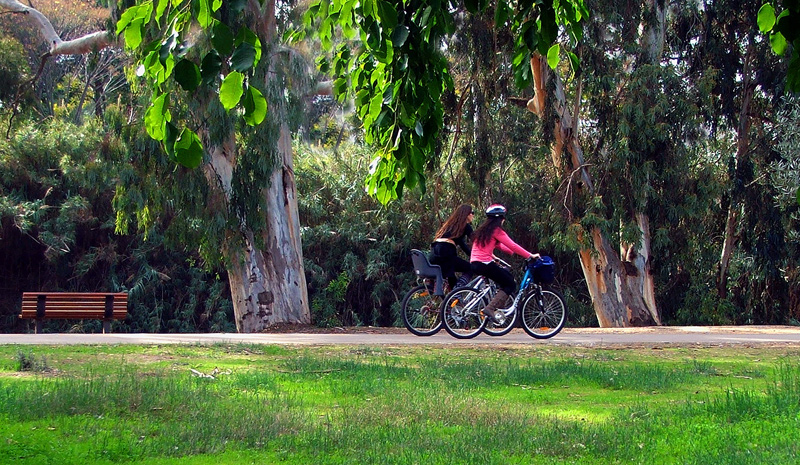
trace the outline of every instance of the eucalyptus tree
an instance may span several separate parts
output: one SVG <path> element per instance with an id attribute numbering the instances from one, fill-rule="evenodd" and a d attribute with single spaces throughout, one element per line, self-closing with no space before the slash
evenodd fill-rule
<path id="1" fill-rule="evenodd" d="M 371 0 L 360 2 L 349 0 L 330 2 L 320 0 L 311 2 L 307 17 L 326 48 L 336 46 L 331 59 L 323 62 L 322 71 L 334 75 L 333 90 L 340 100 L 353 96 L 356 110 L 365 128 L 365 140 L 378 148 L 367 179 L 367 190 L 384 204 L 396 199 L 407 189 L 425 186 L 425 162 L 435 154 L 435 144 L 443 124 L 443 106 L 441 100 L 443 93 L 453 90 L 454 86 L 443 51 L 445 39 L 454 34 L 456 15 L 475 14 L 487 10 L 488 2 L 467 1 L 462 4 L 454 0 Z M 559 30 L 567 31 L 573 38 L 579 35 L 581 20 L 588 14 L 581 0 L 522 2 L 516 4 L 500 1 L 495 11 L 495 23 L 509 25 L 516 34 L 515 41 L 520 51 L 513 63 L 522 80 L 531 73 L 523 59 L 536 51 L 553 56 L 552 64 L 557 63 L 559 46 L 556 42 Z M 345 39 L 360 39 L 356 45 L 344 41 L 334 42 L 338 30 Z"/>
<path id="2" fill-rule="evenodd" d="M 143 118 L 148 134 L 160 143 L 171 161 L 187 169 L 201 167 L 209 190 L 201 205 L 178 205 L 178 209 L 205 206 L 219 227 L 194 224 L 193 228 L 218 233 L 217 237 L 206 238 L 201 246 L 217 246 L 227 265 L 238 331 L 256 331 L 278 322 L 310 322 L 302 257 L 287 107 L 294 99 L 287 82 L 303 82 L 302 73 L 288 74 L 287 67 L 298 61 L 295 53 L 280 46 L 279 16 L 283 14 L 275 2 L 222 1 L 144 1 L 123 11 L 114 31 L 97 31 L 64 41 L 44 14 L 15 0 L 0 0 L 0 8 L 31 17 L 50 47 L 42 59 L 58 55 L 83 55 L 116 44 L 116 34 L 123 35 L 128 49 L 139 51 L 138 73 L 131 73 L 133 88 L 144 89 L 151 99 Z M 152 190 L 138 201 L 137 219 L 144 230 L 152 226 L 167 208 L 154 202 L 164 198 Z"/>
<path id="3" fill-rule="evenodd" d="M 308 91 L 305 63 L 297 53 L 281 44 L 281 28 L 288 25 L 289 4 L 240 0 L 228 1 L 187 0 L 167 2 L 142 1 L 122 12 L 116 31 L 125 38 L 126 47 L 138 55 L 138 78 L 131 78 L 150 98 L 144 121 L 149 136 L 160 143 L 168 157 L 179 166 L 178 170 L 201 168 L 207 191 L 202 207 L 209 211 L 212 221 L 200 227 L 210 236 L 205 244 L 221 254 L 228 272 L 238 331 L 254 332 L 276 323 L 310 323 L 310 317 L 302 255 L 290 129 L 290 107 Z M 152 200 L 141 206 L 158 208 Z"/>
<path id="4" fill-rule="evenodd" d="M 661 66 L 664 55 L 664 40 L 667 24 L 665 5 L 655 0 L 642 3 L 590 2 L 592 14 L 582 48 L 582 74 L 571 80 L 575 87 L 570 93 L 557 69 L 552 71 L 541 56 L 532 56 L 530 63 L 536 95 L 528 102 L 528 109 L 540 118 L 553 135 L 552 162 L 574 186 L 565 202 L 568 218 L 580 226 L 577 231 L 581 245 L 579 257 L 600 326 L 632 326 L 662 324 L 656 297 L 653 264 L 651 217 L 653 199 L 658 189 L 659 171 L 681 157 L 680 141 L 685 138 L 686 125 L 668 123 L 691 118 L 691 108 L 671 108 L 667 96 L 681 86 L 673 73 Z"/>
<path id="5" fill-rule="evenodd" d="M 776 203 L 785 216 L 786 222 L 788 251 L 786 255 L 786 261 L 782 267 L 783 275 L 788 284 L 788 303 L 789 317 L 795 320 L 800 319 L 800 264 L 798 258 L 800 254 L 800 188 L 800 121 L 800 98 L 794 96 L 788 99 L 777 117 L 775 126 L 776 150 L 780 155 L 780 160 L 775 161 L 770 165 L 771 174 L 770 179 L 776 193 Z"/>
<path id="6" fill-rule="evenodd" d="M 344 96 L 350 82 L 354 90 L 355 101 L 371 142 L 375 142 L 380 151 L 374 162 L 367 186 L 383 203 L 396 198 L 404 189 L 425 181 L 421 167 L 442 124 L 439 99 L 442 92 L 452 89 L 452 81 L 440 57 L 441 40 L 453 32 L 453 15 L 463 13 L 458 4 L 432 1 L 395 3 L 379 1 L 356 5 L 352 2 L 312 3 L 311 12 L 321 20 L 319 30 L 323 37 L 331 37 L 332 17 L 338 20 L 346 37 L 360 33 L 366 45 L 355 54 L 344 44 L 334 52 L 335 90 Z M 560 59 L 559 26 L 563 26 L 567 36 L 575 42 L 582 36 L 581 21 L 588 13 L 581 2 L 524 2 L 512 5 L 501 1 L 492 4 L 496 28 L 510 29 L 515 44 L 512 62 L 518 83 L 524 87 L 534 80 L 536 95 L 529 103 L 529 108 L 546 120 L 553 133 L 553 162 L 568 180 L 577 172 L 578 183 L 591 193 L 593 182 L 585 165 L 574 127 L 560 81 L 553 71 Z M 639 234 L 624 238 L 627 251 L 621 260 L 597 224 L 587 228 L 590 237 L 580 255 L 598 318 L 602 326 L 659 323 L 649 266 L 649 229 L 646 215 L 634 209 L 624 224 L 634 224 Z M 651 2 L 651 12 L 662 19 L 656 24 L 642 20 L 644 32 L 641 36 L 644 63 L 659 59 L 663 38 L 663 12 L 659 3 Z M 476 13 L 486 9 L 486 3 L 467 5 L 467 10 Z M 577 66 L 578 58 L 568 51 L 571 64 Z"/>

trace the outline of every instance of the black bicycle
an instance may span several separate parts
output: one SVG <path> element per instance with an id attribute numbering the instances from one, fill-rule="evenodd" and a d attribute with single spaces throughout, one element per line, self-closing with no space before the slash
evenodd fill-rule
<path id="1" fill-rule="evenodd" d="M 442 329 L 441 308 L 445 295 L 445 285 L 440 266 L 431 264 L 424 252 L 413 248 L 411 252 L 412 261 L 417 279 L 417 284 L 405 294 L 401 306 L 401 314 L 403 322 L 408 331 L 418 336 L 432 336 Z M 465 286 L 481 290 L 490 281 L 484 277 L 478 275 Z"/>

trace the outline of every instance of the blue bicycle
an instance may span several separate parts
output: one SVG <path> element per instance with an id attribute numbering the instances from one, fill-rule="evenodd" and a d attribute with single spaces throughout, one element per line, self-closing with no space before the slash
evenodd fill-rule
<path id="1" fill-rule="evenodd" d="M 462 339 L 472 338 L 483 332 L 493 336 L 501 336 L 511 331 L 519 319 L 524 330 L 532 337 L 542 339 L 553 337 L 562 329 L 566 321 L 567 309 L 563 296 L 557 291 L 545 286 L 553 281 L 555 265 L 550 257 L 542 257 L 535 260 L 526 260 L 523 268 L 524 272 L 520 287 L 509 307 L 500 309 L 505 317 L 497 322 L 490 321 L 482 311 L 491 299 L 496 289 L 493 285 L 476 288 L 468 286 L 456 288 L 446 296 L 441 308 L 441 321 L 446 331 L 454 337 Z"/>

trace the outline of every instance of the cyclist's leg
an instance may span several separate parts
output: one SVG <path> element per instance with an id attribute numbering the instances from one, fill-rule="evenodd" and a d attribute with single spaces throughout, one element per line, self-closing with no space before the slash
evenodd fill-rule
<path id="1" fill-rule="evenodd" d="M 461 274 L 457 282 L 454 287 L 461 287 L 467 285 L 470 281 L 472 279 L 471 264 L 467 261 L 459 257 L 455 257 L 453 261 L 453 267 L 455 271 Z"/>
<path id="2" fill-rule="evenodd" d="M 514 282 L 513 277 L 508 271 L 503 269 L 495 263 L 491 262 L 490 263 L 472 262 L 472 271 L 477 274 L 480 274 L 494 281 L 497 285 L 499 289 L 495 295 L 484 308 L 482 313 L 495 322 L 501 322 L 504 318 L 503 312 L 498 312 L 497 308 L 505 303 L 509 295 L 509 289 L 513 292 Z"/>

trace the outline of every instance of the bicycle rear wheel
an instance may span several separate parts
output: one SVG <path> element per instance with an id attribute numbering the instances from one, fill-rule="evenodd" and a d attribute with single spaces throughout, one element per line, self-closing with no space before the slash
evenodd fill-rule
<path id="1" fill-rule="evenodd" d="M 538 339 L 544 339 L 553 337 L 562 329 L 566 320 L 567 308 L 563 297 L 559 292 L 552 289 L 535 289 L 530 295 L 525 298 L 522 307 L 522 321 L 524 330 L 531 336 Z"/>
<path id="2" fill-rule="evenodd" d="M 410 332 L 418 336 L 430 336 L 437 333 L 441 329 L 442 325 L 440 308 L 443 300 L 443 296 L 433 294 L 433 286 L 423 284 L 412 288 L 406 295 L 402 303 L 401 311 L 403 323 Z"/>
<path id="3" fill-rule="evenodd" d="M 461 287 L 455 289 L 447 295 L 441 309 L 441 319 L 444 327 L 447 332 L 454 337 L 461 339 L 468 339 L 477 336 L 482 330 L 486 322 L 485 318 L 481 311 L 487 303 L 488 299 L 484 298 L 478 290 L 468 287 Z"/>

